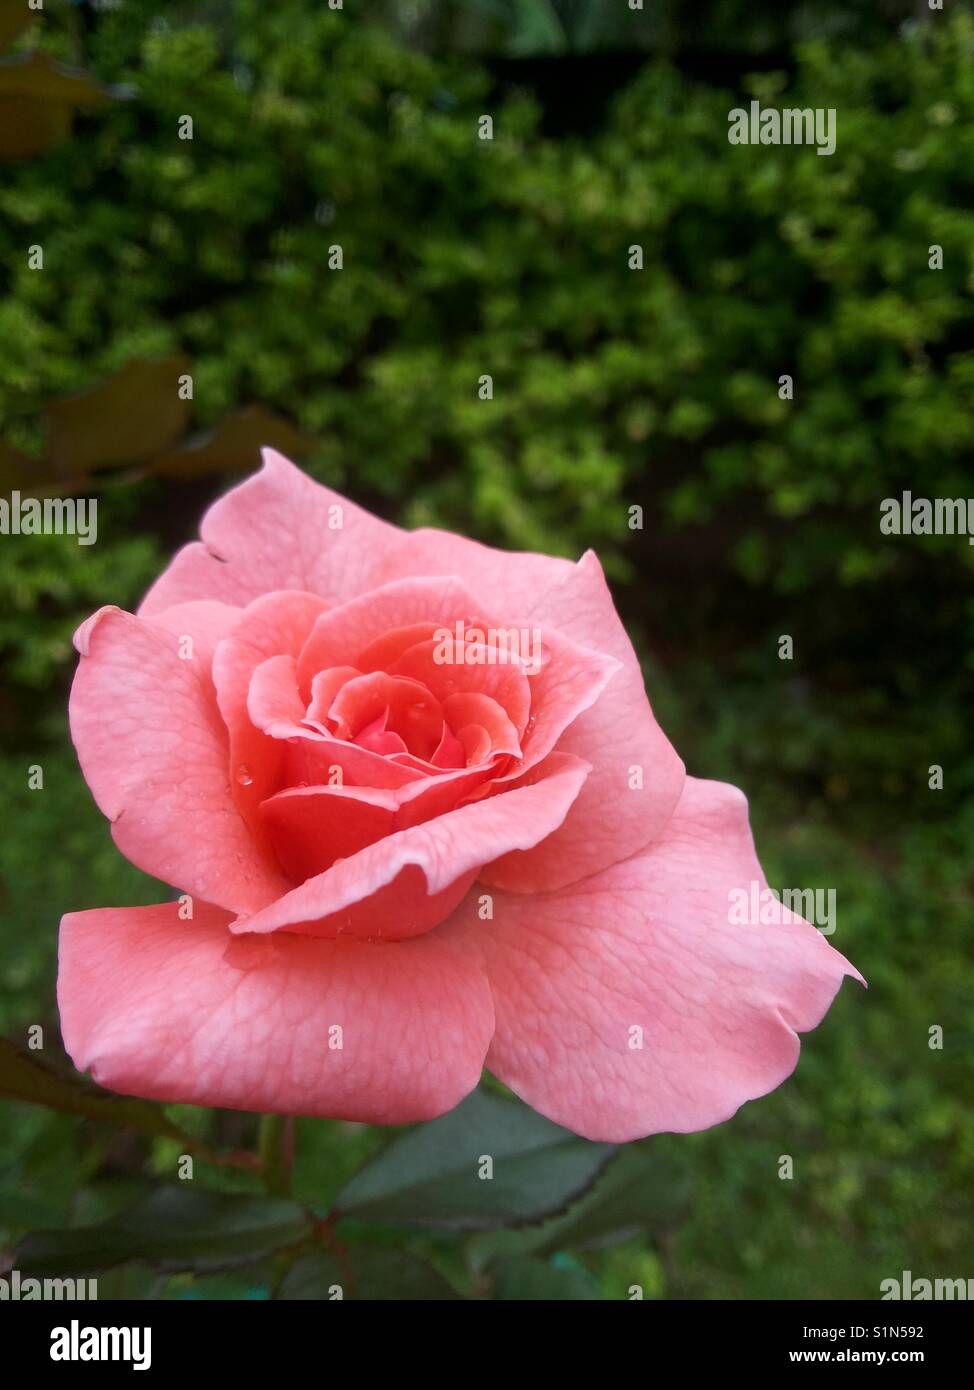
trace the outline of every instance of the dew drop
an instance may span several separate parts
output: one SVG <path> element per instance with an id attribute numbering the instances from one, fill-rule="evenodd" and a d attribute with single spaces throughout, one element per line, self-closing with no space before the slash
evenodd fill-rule
<path id="1" fill-rule="evenodd" d="M 236 774 L 236 779 L 239 784 L 243 786 L 250 786 L 253 782 L 253 778 L 249 769 L 245 764 L 241 764 L 237 769 Z"/>

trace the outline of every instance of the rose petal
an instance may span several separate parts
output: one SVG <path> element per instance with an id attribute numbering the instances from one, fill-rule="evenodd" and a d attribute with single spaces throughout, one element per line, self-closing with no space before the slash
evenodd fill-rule
<path id="1" fill-rule="evenodd" d="M 429 774 L 417 768 L 407 766 L 354 744 L 320 734 L 315 738 L 313 730 L 297 730 L 286 747 L 283 783 L 288 786 L 358 786 L 368 788 L 398 788 L 414 782 L 426 782 Z"/>
<path id="2" fill-rule="evenodd" d="M 249 688 L 255 670 L 270 657 L 296 655 L 301 649 L 314 622 L 325 607 L 325 601 L 313 593 L 285 590 L 263 596 L 248 605 L 231 635 L 217 646 L 213 661 L 213 676 L 219 708 L 229 734 L 229 755 L 234 800 L 265 857 L 270 855 L 258 809 L 261 801 L 280 787 L 285 748 L 255 727 L 248 713 Z"/>
<path id="3" fill-rule="evenodd" d="M 281 873 L 260 860 L 247 827 L 235 808 L 229 785 L 227 733 L 220 718 L 209 681 L 192 662 L 179 659 L 179 638 L 161 627 L 113 608 L 103 608 L 84 623 L 75 638 L 81 657 L 69 700 L 71 731 L 83 773 L 102 812 L 112 821 L 112 835 L 119 849 L 140 868 L 167 883 L 235 911 L 250 911 L 275 899 L 289 886 Z"/>
<path id="4" fill-rule="evenodd" d="M 240 608 L 210 600 L 199 600 L 175 605 L 155 613 L 148 620 L 179 637 L 181 659 L 194 660 L 202 673 L 210 674 L 215 649 L 219 642 L 233 631 L 243 612 Z M 186 638 L 191 640 L 191 647 L 186 644 Z M 192 652 L 187 657 L 183 652 Z"/>
<path id="5" fill-rule="evenodd" d="M 351 664 L 363 669 L 392 669 L 392 657 L 399 656 L 405 648 L 399 645 L 411 630 L 426 640 L 429 627 L 452 629 L 456 620 L 474 611 L 475 600 L 458 579 L 448 576 L 438 578 L 412 577 L 382 586 L 338 607 L 331 608 L 316 622 L 298 662 L 298 677 L 302 691 L 309 691 L 313 678 L 319 671 L 335 666 Z M 358 658 L 362 652 L 370 653 L 375 665 L 360 665 Z"/>
<path id="6" fill-rule="evenodd" d="M 248 714 L 254 727 L 269 738 L 287 742 L 278 752 L 279 762 L 274 763 L 275 777 L 263 776 L 260 785 L 270 791 L 286 788 L 361 786 L 377 788 L 397 788 L 415 781 L 427 781 L 428 773 L 414 768 L 401 766 L 382 753 L 338 738 L 325 730 L 323 725 L 303 712 L 297 692 L 294 657 L 277 655 L 256 668 L 251 679 L 247 703 Z M 262 751 L 255 763 L 266 768 L 266 752 Z M 402 748 L 402 740 L 392 737 L 392 750 Z M 353 675 L 359 674 L 350 668 L 346 668 Z"/>
<path id="7" fill-rule="evenodd" d="M 394 788 L 320 784 L 288 787 L 261 803 L 261 811 L 277 860 L 295 884 L 322 873 L 340 858 L 347 858 L 380 839 L 447 814 L 488 783 L 493 773 L 490 761 L 484 765 L 462 768 Z M 388 935 L 382 929 L 367 934 Z M 402 917 L 394 903 L 392 911 Z"/>
<path id="8" fill-rule="evenodd" d="M 201 541 L 186 545 L 148 592 L 139 611 L 143 617 L 191 599 L 214 599 L 241 606 L 266 593 L 282 589 L 310 591 L 338 604 L 384 581 L 384 568 L 403 533 L 311 479 L 273 449 L 262 450 L 263 469 L 216 501 L 205 514 L 200 529 Z"/>
<path id="9" fill-rule="evenodd" d="M 380 1124 L 398 1124 L 431 1119 L 452 1108 L 477 1085 L 493 1022 L 489 987 L 480 971 L 434 939 L 382 945 L 284 936 L 260 939 L 253 951 L 227 933 L 228 914 L 198 902 L 193 921 L 179 921 L 177 904 L 86 911 L 67 915 L 61 925 L 58 995 L 64 1043 L 76 1066 L 111 1090 L 165 1102 L 328 1117 Z"/>
<path id="10" fill-rule="evenodd" d="M 304 729 L 301 723 L 305 716 L 304 706 L 298 693 L 295 658 L 289 654 L 281 654 L 269 658 L 256 667 L 251 677 L 247 693 L 247 714 L 253 725 L 269 737 L 278 740 L 299 736 L 315 737 L 315 731 Z"/>
<path id="11" fill-rule="evenodd" d="M 518 777 L 556 747 L 562 748 L 564 731 L 598 701 L 614 676 L 624 669 L 620 661 L 574 642 L 559 632 L 549 629 L 537 629 L 537 638 L 543 650 L 543 664 L 539 670 L 528 668 L 531 702 L 531 716 L 523 738 L 521 762 L 506 775 L 511 778 Z M 519 632 L 525 629 L 525 623 L 512 623 L 511 627 Z M 591 750 L 594 756 L 596 751 L 593 743 Z"/>
<path id="12" fill-rule="evenodd" d="M 386 583 L 411 575 L 458 577 L 480 603 L 487 605 L 492 613 L 500 617 L 506 614 L 540 612 L 540 602 L 543 596 L 573 576 L 576 567 L 571 561 L 536 553 L 499 550 L 461 536 L 432 528 L 422 528 L 409 533 L 400 533 L 396 546 L 390 549 L 385 569 Z M 582 633 L 561 629 L 578 640 L 589 641 Z"/>
<path id="13" fill-rule="evenodd" d="M 478 765 L 483 763 L 489 756 L 492 750 L 492 740 L 486 729 L 480 725 L 473 724 L 460 727 L 457 732 L 458 740 L 461 744 L 468 765 Z"/>
<path id="14" fill-rule="evenodd" d="M 531 712 L 531 683 L 522 665 L 513 663 L 491 664 L 489 647 L 481 643 L 454 642 L 452 650 L 455 660 L 447 663 L 438 661 L 439 642 L 427 641 L 409 648 L 389 667 L 389 674 L 411 678 L 424 686 L 442 703 L 457 693 L 474 693 L 486 695 L 502 708 L 520 735 L 524 734 Z"/>
<path id="15" fill-rule="evenodd" d="M 314 678 L 311 685 L 311 693 L 305 717 L 306 722 L 315 725 L 323 733 L 330 732 L 328 724 L 328 712 L 335 697 L 347 681 L 362 674 L 361 669 L 351 666 L 339 666 L 320 671 Z M 295 685 L 297 689 L 297 671 L 295 665 Z"/>
<path id="16" fill-rule="evenodd" d="M 443 626 L 442 622 L 426 621 L 393 628 L 357 652 L 356 661 L 360 671 L 386 670 L 407 650 L 418 643 L 434 639 Z"/>
<path id="17" fill-rule="evenodd" d="M 662 831 L 677 805 L 685 777 L 684 765 L 656 721 L 647 698 L 639 663 L 617 615 L 597 558 L 590 551 L 557 585 L 539 596 L 528 613 L 540 621 L 623 663 L 594 704 L 570 723 L 558 740 L 557 749 L 587 759 L 594 769 L 579 798 L 559 830 L 527 854 L 510 856 L 491 867 L 488 882 L 511 891 L 540 892 L 564 887 L 628 857 L 652 842 Z M 641 776 L 642 786 L 632 785 Z"/>
<path id="18" fill-rule="evenodd" d="M 493 921 L 480 922 L 473 897 L 434 932 L 486 969 L 494 995 L 498 1023 L 487 1066 L 507 1085 L 539 1112 L 594 1141 L 624 1142 L 662 1131 L 686 1132 L 706 1128 L 731 1117 L 743 1102 L 770 1092 L 793 1071 L 799 1055 L 798 1033 L 818 1026 L 846 974 L 862 978 L 811 925 L 731 926 L 729 891 L 766 882 L 754 851 L 743 794 L 731 786 L 688 778 L 679 807 L 662 835 L 642 853 L 574 887 L 537 897 L 495 893 Z"/>
<path id="19" fill-rule="evenodd" d="M 459 738 L 463 730 L 469 728 L 480 728 L 486 738 L 486 747 L 480 750 L 479 762 L 490 752 L 518 757 L 521 750 L 516 728 L 497 701 L 486 695 L 476 692 L 465 692 L 448 696 L 443 705 L 445 718 Z"/>
<path id="20" fill-rule="evenodd" d="M 282 930 L 328 936 L 344 933 L 397 938 L 421 934 L 443 919 L 451 890 L 462 891 L 483 864 L 515 847 L 527 848 L 560 824 L 589 771 L 587 763 L 555 753 L 530 773 L 524 786 L 457 809 L 441 817 L 397 833 L 311 878 L 260 912 L 232 923 L 234 932 L 268 932 Z M 409 895 L 405 910 L 398 899 L 399 890 Z"/>
<path id="21" fill-rule="evenodd" d="M 385 728 L 390 712 L 386 709 L 373 720 L 363 727 L 358 737 L 353 741 L 367 750 L 391 759 L 397 755 L 410 756 L 405 743 L 400 735 Z"/>
<path id="22" fill-rule="evenodd" d="M 288 789 L 262 803 L 261 811 L 280 864 L 293 883 L 298 884 L 327 870 L 336 860 L 346 858 L 394 832 L 398 804 L 394 792 L 362 789 L 309 787 Z"/>
<path id="23" fill-rule="evenodd" d="M 433 766 L 445 770 L 463 769 L 466 765 L 466 758 L 463 746 L 454 734 L 444 718 L 442 724 L 439 743 L 434 751 L 430 760 Z"/>
<path id="24" fill-rule="evenodd" d="M 443 715 L 439 704 L 421 683 L 378 671 L 355 677 L 345 682 L 334 698 L 328 714 L 338 736 L 370 746 L 363 734 L 376 720 L 381 720 L 381 732 L 398 734 L 407 750 L 423 760 L 429 760 L 438 748 L 443 730 Z"/>
<path id="25" fill-rule="evenodd" d="M 626 857 L 652 841 L 665 826 L 679 799 L 685 773 L 682 763 L 652 715 L 636 655 L 617 614 L 596 556 L 590 551 L 577 563 L 532 553 L 500 551 L 450 533 L 425 528 L 405 535 L 390 551 L 385 571 L 387 578 L 414 573 L 457 576 L 493 614 L 515 614 L 555 630 L 596 651 L 615 657 L 624 665 L 595 704 L 572 723 L 558 742 L 558 748 L 590 760 L 594 771 L 560 831 L 530 853 L 495 866 L 493 882 L 512 891 L 547 891 L 580 879 Z M 630 768 L 640 767 L 644 784 L 640 793 L 629 793 Z"/>

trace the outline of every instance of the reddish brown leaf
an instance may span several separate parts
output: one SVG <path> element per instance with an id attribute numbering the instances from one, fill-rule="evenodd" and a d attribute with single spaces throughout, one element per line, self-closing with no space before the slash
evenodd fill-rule
<path id="1" fill-rule="evenodd" d="M 179 377 L 189 372 L 189 358 L 180 354 L 159 361 L 139 360 L 127 364 L 119 373 L 88 391 L 50 404 L 46 410 L 49 426 L 49 453 L 53 466 L 61 476 L 73 476 L 114 466 L 142 463 L 171 449 L 189 426 L 191 405 L 179 395 Z"/>
<path id="2" fill-rule="evenodd" d="M 13 161 L 42 153 L 70 134 L 74 111 L 81 109 L 91 109 L 104 105 L 122 93 L 118 90 L 106 87 L 82 71 L 63 66 L 44 54 L 34 52 L 0 60 L 0 160 Z"/>
<path id="3" fill-rule="evenodd" d="M 7 49 L 32 20 L 39 16 L 29 8 L 26 0 L 0 0 L 0 51 Z"/>
<path id="4" fill-rule="evenodd" d="M 152 464 L 151 470 L 153 474 L 177 478 L 188 478 L 247 470 L 259 463 L 259 449 L 269 445 L 292 457 L 306 455 L 313 446 L 313 441 L 290 422 L 259 405 L 247 405 L 224 417 L 212 431 L 186 443 Z"/>

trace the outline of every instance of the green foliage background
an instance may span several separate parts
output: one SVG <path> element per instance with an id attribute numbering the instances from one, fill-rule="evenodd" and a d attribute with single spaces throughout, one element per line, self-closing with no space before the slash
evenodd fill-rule
<path id="1" fill-rule="evenodd" d="M 974 24 L 962 5 L 913 24 L 913 6 L 801 6 L 801 17 L 727 3 L 703 5 L 693 26 L 670 4 L 603 25 L 599 5 L 425 5 L 329 8 L 293 0 L 157 5 L 129 0 L 117 9 L 63 5 L 18 38 L 123 90 L 43 156 L 0 166 L 0 426 L 45 483 L 43 408 L 53 398 L 92 387 L 134 359 L 189 353 L 198 429 L 253 401 L 296 423 L 313 443 L 301 461 L 317 476 L 402 524 L 442 524 L 501 546 L 601 555 L 643 652 L 653 704 L 693 774 L 730 779 L 747 790 L 769 882 L 837 888 L 839 946 L 871 981 L 865 996 L 848 984 L 787 1085 L 709 1134 L 651 1140 L 651 1151 L 693 1180 L 694 1194 L 605 1249 L 547 1250 L 558 1297 L 621 1296 L 634 1281 L 656 1297 L 876 1297 L 883 1277 L 969 1275 L 974 1134 L 971 1052 L 971 684 L 974 661 L 973 551 L 961 537 L 882 537 L 878 505 L 885 496 L 968 497 L 974 432 Z M 98 475 L 99 544 L 87 549 L 62 538 L 3 538 L 0 550 L 4 828 L 0 850 L 0 1031 L 21 1041 L 31 1022 L 57 1032 L 53 995 L 57 920 L 68 908 L 156 901 L 160 889 L 121 861 L 77 771 L 64 721 L 72 626 L 103 601 L 134 605 L 173 547 L 192 534 L 204 504 L 257 459 L 244 451 L 225 475 L 163 480 L 119 470 Z M 38 1226 L 82 1224 L 112 1212 L 172 1166 L 172 1140 L 141 1141 L 41 1110 L 3 1107 L 0 1244 Z M 837 108 L 838 149 L 729 146 L 726 113 L 755 97 L 766 104 Z M 299 1194 L 319 1202 L 388 1137 L 359 1127 L 301 1124 Z M 181 1116 L 211 1142 L 251 1143 L 249 1116 Z M 519 1289 L 519 1247 L 490 1287 Z M 245 1297 L 257 1277 L 218 1285 L 217 1294 Z M 436 1258 L 477 1264 L 476 1242 Z M 26 790 L 26 767 L 43 764 L 44 792 Z M 249 1179 L 212 1172 L 209 1185 L 248 1188 Z M 44 273 L 27 269 L 29 244 L 44 245 Z M 495 139 L 477 140 L 477 117 L 490 111 Z M 780 634 L 794 636 L 795 661 L 777 659 Z M 780 1154 L 795 1158 L 795 1181 L 778 1180 Z M 781 373 L 795 378 L 794 401 L 778 399 Z M 193 114 L 193 142 L 176 138 L 182 114 Z M 493 375 L 494 400 L 477 398 L 481 374 Z M 943 765 L 944 789 L 928 788 L 929 765 Z M 943 1051 L 927 1047 L 932 1025 L 944 1027 Z M 943 270 L 928 268 L 930 245 L 943 246 Z M 645 529 L 629 530 L 629 507 L 640 505 Z"/>

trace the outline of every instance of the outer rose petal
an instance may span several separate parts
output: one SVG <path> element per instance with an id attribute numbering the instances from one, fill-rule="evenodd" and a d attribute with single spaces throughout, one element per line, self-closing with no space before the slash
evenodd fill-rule
<path id="1" fill-rule="evenodd" d="M 412 532 L 400 534 L 400 544 L 390 554 L 386 568 L 388 580 L 411 575 L 459 576 L 481 604 L 487 604 L 504 627 L 504 618 L 512 614 L 541 616 L 541 601 L 546 593 L 572 576 L 577 567 L 570 561 L 537 553 L 502 551 L 458 535 L 432 528 L 423 528 Z M 586 638 L 563 627 L 563 631 L 583 642 Z"/>
<path id="2" fill-rule="evenodd" d="M 213 599 L 242 606 L 264 593 L 282 589 L 304 589 L 339 603 L 383 582 L 384 566 L 403 533 L 311 479 L 275 450 L 263 449 L 263 469 L 214 503 L 204 516 L 200 529 L 201 541 L 184 546 L 147 594 L 138 612 L 146 616 L 190 599 Z M 332 523 L 340 515 L 342 525 L 336 529 Z"/>
<path id="3" fill-rule="evenodd" d="M 456 1105 L 478 1082 L 493 1023 L 490 992 L 482 972 L 432 937 L 397 945 L 287 937 L 267 938 L 253 944 L 227 934 L 228 914 L 197 901 L 193 921 L 179 920 L 177 904 L 87 911 L 66 915 L 61 925 L 58 997 L 64 1043 L 76 1066 L 115 1091 L 162 1101 L 393 1124 L 432 1119 Z M 342 1027 L 342 1049 L 329 1048 L 329 1028 Z"/>
<path id="4" fill-rule="evenodd" d="M 175 605 L 152 615 L 150 621 L 183 639 L 190 636 L 193 645 L 192 658 L 200 671 L 210 674 L 216 647 L 223 638 L 230 635 L 243 613 L 242 609 L 211 600 L 198 600 Z"/>
<path id="5" fill-rule="evenodd" d="M 689 778 L 672 822 L 646 851 L 572 888 L 540 897 L 495 895 L 493 921 L 488 928 L 477 918 L 476 901 L 468 900 L 434 933 L 484 966 L 494 993 L 497 1027 L 487 1066 L 533 1108 L 591 1140 L 624 1142 L 662 1131 L 688 1132 L 711 1126 L 731 1117 L 742 1103 L 771 1091 L 793 1071 L 799 1055 L 798 1033 L 818 1026 L 846 974 L 862 979 L 811 925 L 731 926 L 729 891 L 766 881 L 755 854 L 744 796 L 732 786 Z M 643 1050 L 629 1048 L 632 1028 L 642 1028 Z"/>
<path id="6" fill-rule="evenodd" d="M 525 854 L 513 854 L 492 867 L 487 882 L 514 891 L 549 891 L 582 879 L 642 849 L 662 831 L 679 799 L 685 774 L 684 765 L 656 721 L 647 698 L 639 662 L 616 611 L 597 558 L 589 551 L 577 564 L 536 554 L 501 552 L 443 531 L 421 530 L 409 534 L 389 558 L 388 573 L 458 574 L 481 603 L 500 616 L 500 626 L 531 619 L 623 664 L 594 705 L 575 718 L 556 743 L 559 750 L 584 758 L 594 770 L 560 830 Z M 636 764 L 643 769 L 643 790 L 629 790 L 629 769 Z"/>
<path id="7" fill-rule="evenodd" d="M 260 912 L 240 918 L 230 926 L 234 932 L 261 933 L 286 930 L 330 937 L 348 933 L 366 937 L 405 938 L 427 932 L 453 910 L 477 870 L 487 861 L 514 847 L 528 847 L 560 824 L 588 774 L 588 765 L 577 759 L 555 753 L 531 771 L 521 786 L 457 809 L 438 818 L 398 832 L 362 850 L 303 883 Z"/>
<path id="8" fill-rule="evenodd" d="M 81 657 L 70 696 L 70 727 L 82 771 L 100 809 L 111 820 L 114 843 L 137 867 L 174 886 L 236 912 L 253 910 L 274 900 L 290 886 L 283 875 L 262 863 L 230 793 L 227 735 L 215 704 L 209 679 L 178 655 L 178 636 L 115 608 L 102 608 L 79 628 L 75 641 Z"/>

